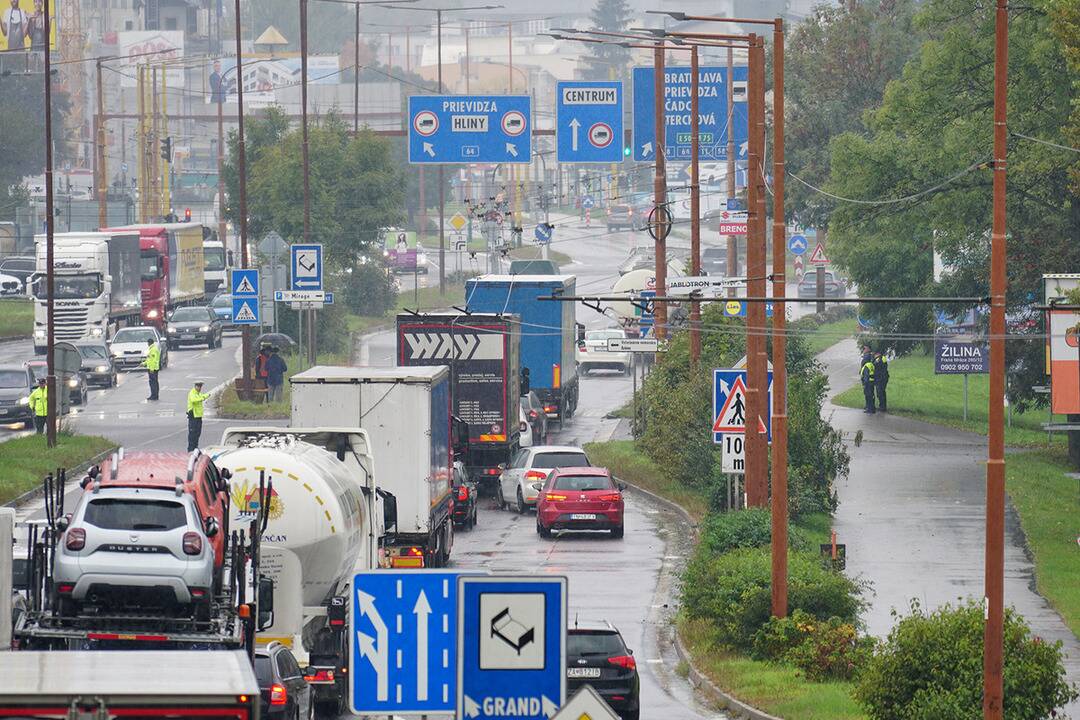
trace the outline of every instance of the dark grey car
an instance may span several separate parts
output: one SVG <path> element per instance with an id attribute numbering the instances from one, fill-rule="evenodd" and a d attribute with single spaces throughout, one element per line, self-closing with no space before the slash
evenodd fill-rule
<path id="1" fill-rule="evenodd" d="M 210 350 L 221 346 L 223 331 L 223 322 L 209 306 L 178 307 L 169 317 L 166 335 L 169 348 L 174 349 L 186 344 L 206 344 Z"/>
<path id="2" fill-rule="evenodd" d="M 28 402 L 29 395 L 33 388 L 33 378 L 28 368 L 22 365 L 14 366 L 0 366 L 0 426 L 15 423 L 31 424 L 33 420 L 32 414 Z"/>
<path id="3" fill-rule="evenodd" d="M 117 383 L 117 370 L 114 365 L 107 346 L 103 340 L 88 340 L 77 342 L 76 346 L 82 357 L 80 372 L 88 385 L 92 384 L 104 387 L 114 387 Z"/>

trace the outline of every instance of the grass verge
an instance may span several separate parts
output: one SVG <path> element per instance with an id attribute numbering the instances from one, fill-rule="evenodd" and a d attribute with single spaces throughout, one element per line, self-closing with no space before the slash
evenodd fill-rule
<path id="1" fill-rule="evenodd" d="M 618 440 L 599 443 L 587 443 L 584 448 L 593 465 L 609 468 L 614 476 L 677 503 L 687 510 L 696 522 L 702 520 L 708 511 L 708 501 L 704 492 L 687 487 L 673 480 L 668 479 L 658 466 L 643 453 L 639 452 L 631 440 Z"/>
<path id="2" fill-rule="evenodd" d="M 33 304 L 32 300 L 14 299 L 0 300 L 0 338 L 19 337 L 29 337 L 33 331 Z"/>
<path id="3" fill-rule="evenodd" d="M 74 468 L 88 461 L 95 456 L 115 447 L 115 443 L 103 437 L 58 433 L 56 448 L 47 448 L 44 435 L 33 435 L 9 440 L 0 444 L 0 503 L 6 503 L 39 486 L 46 474 L 59 468 Z"/>
<path id="4" fill-rule="evenodd" d="M 306 360 L 306 354 L 289 353 L 282 355 L 288 367 L 282 393 L 282 400 L 270 403 L 255 402 L 240 400 L 233 385 L 228 385 L 216 399 L 218 417 L 263 420 L 289 418 L 291 411 L 291 387 L 287 379 L 311 367 Z M 331 365 L 347 364 L 347 354 L 318 354 L 316 364 Z"/>
<path id="5" fill-rule="evenodd" d="M 852 684 L 845 682 L 810 682 L 794 667 L 755 660 L 726 651 L 713 640 L 713 633 L 707 622 L 682 619 L 679 623 L 679 634 L 685 646 L 694 659 L 695 666 L 721 688 L 754 707 L 785 720 L 860 720 L 866 716 L 851 695 Z"/>
<path id="6" fill-rule="evenodd" d="M 1029 549 L 1034 559 L 1037 589 L 1061 615 L 1073 633 L 1080 638 L 1080 566 L 1077 562 L 1077 541 L 1080 531 L 1076 516 L 1078 480 L 1065 476 L 1073 470 L 1063 449 L 1055 449 L 1009 454 L 1006 464 L 1006 484 L 1010 498 L 1019 515 Z"/>
<path id="7" fill-rule="evenodd" d="M 435 279 L 434 287 L 419 287 L 415 292 L 411 289 L 399 292 L 395 307 L 383 316 L 363 316 L 352 314 L 347 315 L 347 327 L 350 332 L 363 332 L 381 324 L 393 323 L 395 316 L 406 308 L 419 311 L 444 308 L 454 305 L 461 305 L 464 301 L 464 285 L 459 283 L 447 284 L 446 293 L 440 293 L 437 279 Z"/>
<path id="8" fill-rule="evenodd" d="M 856 318 L 852 317 L 824 323 L 818 326 L 813 332 L 806 335 L 807 342 L 813 355 L 816 355 L 847 338 L 854 336 L 858 329 L 858 322 Z"/>
<path id="9" fill-rule="evenodd" d="M 894 360 L 889 364 L 890 379 L 888 390 L 889 412 L 895 414 L 985 435 L 988 431 L 988 375 L 969 375 L 968 420 L 963 419 L 963 377 L 954 375 L 934 375 L 933 356 L 916 354 Z M 1022 414 L 1014 413 L 1010 424 L 1005 431 L 1005 443 L 1015 447 L 1046 447 L 1048 434 L 1041 427 L 1048 417 L 1044 413 L 1036 411 Z M 863 408 L 863 395 L 861 386 L 855 385 L 832 399 L 836 404 L 852 408 Z M 1065 444 L 1067 438 L 1062 434 L 1056 434 L 1053 439 L 1053 445 Z"/>
<path id="10" fill-rule="evenodd" d="M 542 251 L 540 247 L 536 245 L 527 245 L 510 251 L 509 257 L 514 260 L 529 260 L 542 258 Z M 561 267 L 572 262 L 571 256 L 549 248 L 548 258 L 556 263 Z"/>

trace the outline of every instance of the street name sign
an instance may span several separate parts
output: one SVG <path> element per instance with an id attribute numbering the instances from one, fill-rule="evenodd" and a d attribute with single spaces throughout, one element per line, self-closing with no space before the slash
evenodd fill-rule
<path id="1" fill-rule="evenodd" d="M 504 95 L 500 96 L 418 96 L 409 96 L 409 163 L 416 164 L 519 163 L 524 164 L 531 162 L 531 100 L 529 96 Z"/>
<path id="2" fill-rule="evenodd" d="M 620 81 L 565 81 L 557 83 L 556 96 L 556 133 L 557 161 L 561 163 L 617 163 L 623 160 L 623 105 L 622 85 Z"/>
<path id="3" fill-rule="evenodd" d="M 699 67 L 699 159 L 712 161 L 727 160 L 727 67 Z M 689 161 L 691 146 L 691 72 L 689 67 L 667 67 L 665 71 L 665 132 L 663 136 L 665 156 L 669 161 Z M 654 71 L 652 67 L 634 67 L 633 72 L 633 157 L 635 161 L 654 161 L 657 154 L 654 99 Z M 734 67 L 735 95 L 733 125 L 736 159 L 747 159 L 748 120 L 746 96 L 747 67 Z"/>
<path id="4" fill-rule="evenodd" d="M 658 339 L 654 337 L 648 338 L 608 338 L 607 343 L 607 351 L 612 352 L 656 352 L 660 350 Z"/>
<path id="5" fill-rule="evenodd" d="M 352 583 L 349 643 L 350 706 L 355 715 L 416 715 L 453 713 L 457 693 L 457 606 L 459 573 L 434 570 L 379 570 L 354 574 Z"/>
<path id="6" fill-rule="evenodd" d="M 290 244 L 291 269 L 290 290 L 310 290 L 321 291 L 323 287 L 323 246 L 319 244 Z"/>
<path id="7" fill-rule="evenodd" d="M 738 368 L 714 369 L 713 396 L 713 415 L 714 419 L 712 430 L 714 443 L 719 444 L 724 442 L 724 435 L 729 433 L 744 434 L 745 430 L 747 408 L 746 404 L 747 370 Z M 768 376 L 767 416 L 759 419 L 759 430 L 766 432 L 769 443 L 772 439 L 771 421 L 773 398 L 773 373 L 770 369 Z"/>
<path id="8" fill-rule="evenodd" d="M 260 325 L 260 314 L 259 273 L 257 269 L 233 269 L 231 273 L 230 286 L 232 293 L 232 322 L 236 325 Z"/>
<path id="9" fill-rule="evenodd" d="M 309 291 L 303 290 L 299 291 L 293 290 L 288 291 L 284 290 L 279 290 L 274 292 L 274 300 L 277 302 L 301 302 L 324 303 L 326 298 L 326 293 L 322 291 Z"/>
<path id="10" fill-rule="evenodd" d="M 458 580 L 457 695 L 456 717 L 462 720 L 513 718 L 520 720 L 549 720 L 563 703 L 566 689 L 566 645 L 567 581 L 565 577 L 546 576 L 462 576 Z"/>

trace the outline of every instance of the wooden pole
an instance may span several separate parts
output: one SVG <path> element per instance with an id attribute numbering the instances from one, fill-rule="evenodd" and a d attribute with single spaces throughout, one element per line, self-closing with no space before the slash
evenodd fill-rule
<path id="1" fill-rule="evenodd" d="M 654 202 L 655 226 L 661 230 L 661 214 L 667 209 L 666 202 L 665 131 L 665 59 L 663 46 L 661 45 L 654 49 L 654 120 L 655 124 L 654 151 L 655 162 L 654 185 Z M 666 282 L 666 243 L 661 232 L 657 232 L 654 243 L 655 253 L 655 270 L 656 290 L 658 294 L 665 294 Z M 666 337 L 667 312 L 666 303 L 654 303 L 653 313 L 655 338 L 662 339 Z"/>
<path id="2" fill-rule="evenodd" d="M 239 191 L 238 226 L 241 257 L 241 267 L 245 268 L 249 267 L 249 257 L 247 239 L 246 167 L 246 152 L 244 134 L 244 86 L 242 74 L 241 17 L 241 0 L 234 0 L 235 16 L 235 47 L 237 82 L 238 125 L 237 136 L 237 148 L 238 187 Z M 242 375 L 245 388 L 250 388 L 252 369 L 251 344 L 252 340 L 250 328 L 246 325 L 242 332 Z"/>
<path id="3" fill-rule="evenodd" d="M 97 111 L 95 117 L 96 141 L 96 164 L 98 211 L 98 218 L 99 228 L 108 227 L 107 212 L 107 198 L 108 182 L 105 146 L 106 142 L 104 113 L 102 61 L 99 57 L 96 61 L 96 82 L 97 90 L 96 97 Z"/>
<path id="4" fill-rule="evenodd" d="M 726 195 L 728 200 L 733 200 L 736 195 L 735 188 L 736 176 L 734 130 L 734 76 L 733 49 L 729 47 L 727 51 L 727 88 L 728 112 L 726 124 L 727 150 L 726 185 Z M 739 275 L 738 238 L 734 235 L 728 235 L 727 246 L 727 277 L 734 277 Z M 735 297 L 738 293 L 733 285 L 729 290 L 729 297 Z"/>
<path id="5" fill-rule="evenodd" d="M 51 37 L 51 28 L 50 17 L 52 13 L 49 0 L 45 0 L 44 34 L 45 38 L 44 48 L 45 144 L 46 258 L 47 262 L 46 283 L 47 313 L 47 333 L 46 342 L 47 374 L 46 383 L 47 399 L 46 440 L 48 447 L 55 447 L 57 440 L 57 416 L 58 404 L 55 359 L 54 256 L 54 228 L 55 220 L 53 182 L 53 167 L 51 87 L 52 82 L 50 41 Z"/>
<path id="6" fill-rule="evenodd" d="M 752 507 L 765 507 L 768 501 L 768 451 L 766 434 L 759 431 L 759 421 L 767 417 L 767 372 L 765 306 L 763 302 L 748 302 L 747 307 L 747 391 L 745 436 L 746 440 L 746 480 L 748 505 Z M 752 203 L 748 205 L 750 225 L 747 238 L 747 297 L 752 298 L 766 297 L 765 229 L 765 187 L 763 175 L 765 123 L 763 49 L 762 38 L 752 34 L 749 55 L 750 78 L 748 90 L 751 94 L 749 101 L 751 115 L 749 127 L 749 182 L 753 190 Z"/>
<path id="7" fill-rule="evenodd" d="M 698 46 L 691 47 L 691 185 L 690 189 L 691 239 L 691 276 L 696 277 L 700 275 L 700 202 L 699 169 L 699 58 Z M 700 361 L 701 349 L 700 322 L 700 303 L 695 302 L 691 304 L 690 327 L 690 346 L 691 368 L 696 369 Z"/>

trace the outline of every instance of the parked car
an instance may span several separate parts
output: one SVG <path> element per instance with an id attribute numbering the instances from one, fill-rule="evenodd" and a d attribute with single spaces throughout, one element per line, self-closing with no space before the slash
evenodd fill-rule
<path id="1" fill-rule="evenodd" d="M 257 349 L 261 347 L 265 344 L 278 347 L 283 354 L 293 350 L 297 347 L 297 343 L 287 334 L 278 332 L 272 332 L 270 333 L 264 333 L 258 336 L 255 341 L 253 347 Z"/>
<path id="2" fill-rule="evenodd" d="M 632 363 L 631 354 L 626 351 L 614 351 L 608 350 L 608 339 L 626 339 L 626 332 L 620 328 L 608 328 L 600 330 L 587 330 L 583 339 L 577 343 L 577 361 L 580 373 L 586 375 L 593 370 L 617 370 L 625 374 L 629 375 L 632 369 Z"/>
<path id="3" fill-rule="evenodd" d="M 0 272 L 0 297 L 12 297 L 24 295 L 24 283 L 18 277 Z"/>
<path id="4" fill-rule="evenodd" d="M 314 716 L 314 705 L 311 688 L 291 651 L 284 645 L 276 640 L 255 649 L 254 668 L 260 691 L 260 717 L 276 720 L 312 720 Z"/>
<path id="5" fill-rule="evenodd" d="M 513 498 L 516 510 L 520 513 L 525 513 L 529 507 L 534 507 L 551 470 L 560 467 L 588 467 L 590 463 L 585 453 L 581 448 L 570 446 L 540 445 L 526 448 L 520 448 L 514 455 L 509 465 L 502 470 L 499 480 L 499 507 L 505 509 L 509 504 L 508 498 Z"/>
<path id="6" fill-rule="evenodd" d="M 223 331 L 223 322 L 211 308 L 206 306 L 177 307 L 169 316 L 167 328 L 167 340 L 169 349 L 176 349 L 185 344 L 206 344 L 210 350 L 221 346 Z"/>
<path id="7" fill-rule="evenodd" d="M 607 621 L 593 623 L 577 622 L 567 631 L 567 695 L 571 696 L 585 685 L 590 685 L 623 720 L 640 720 L 640 682 L 633 651 L 627 647 L 619 631 Z"/>
<path id="8" fill-rule="evenodd" d="M 118 330 L 109 342 L 110 354 L 117 369 L 121 371 L 140 368 L 147 355 L 149 345 L 147 340 L 157 342 L 161 355 L 161 368 L 164 369 L 168 363 L 168 345 L 155 326 L 133 326 Z"/>
<path id="9" fill-rule="evenodd" d="M 537 259 L 529 259 L 525 260 L 513 260 L 510 265 L 509 272 L 510 275 L 559 275 L 560 271 L 559 266 L 553 260 Z"/>
<path id="10" fill-rule="evenodd" d="M 723 277 L 727 275 L 727 249 L 719 247 L 707 247 L 702 249 L 701 256 L 701 265 L 702 271 L 705 275 L 715 277 Z"/>
<path id="11" fill-rule="evenodd" d="M 114 365 L 107 344 L 102 340 L 87 339 L 74 343 L 82 356 L 80 372 L 88 385 L 92 384 L 107 387 L 114 387 L 117 383 L 117 371 Z"/>
<path id="12" fill-rule="evenodd" d="M 453 509 L 453 519 L 456 524 L 470 529 L 476 525 L 478 514 L 478 493 L 477 484 L 470 480 L 464 465 L 459 461 L 455 461 L 453 469 L 453 484 L 452 491 L 454 500 Z"/>
<path id="13" fill-rule="evenodd" d="M 548 419 L 543 402 L 533 390 L 526 395 L 521 397 L 519 403 L 523 416 L 522 420 L 528 425 L 528 446 L 542 444 L 548 435 Z M 522 434 L 522 447 L 526 447 L 524 428 Z"/>
<path id="14" fill-rule="evenodd" d="M 824 288 L 823 297 L 833 299 L 845 298 L 846 293 L 846 285 L 833 271 L 828 270 L 824 271 Z M 812 301 L 818 297 L 817 280 L 817 271 L 812 268 L 803 276 L 798 285 L 798 296 L 801 301 Z"/>
<path id="15" fill-rule="evenodd" d="M 28 399 L 34 385 L 33 377 L 28 367 L 13 365 L 0 366 L 0 425 L 7 425 L 17 423 L 28 425 L 33 422 L 33 416 Z"/>
<path id="16" fill-rule="evenodd" d="M 214 297 L 211 302 L 210 307 L 222 322 L 223 329 L 232 329 L 236 328 L 232 321 L 232 295 L 227 293 L 220 293 Z"/>
<path id="17" fill-rule="evenodd" d="M 68 402 L 73 405 L 84 405 L 88 399 L 88 389 L 85 377 L 80 371 L 69 374 L 64 374 L 62 378 L 58 375 L 57 383 L 66 382 Z M 32 382 L 36 383 L 39 378 L 48 377 L 47 360 L 29 360 L 26 364 L 32 374 Z"/>
<path id="18" fill-rule="evenodd" d="M 18 278 L 22 283 L 23 287 L 27 289 L 27 284 L 31 277 L 36 271 L 36 258 L 31 255 L 27 256 L 10 256 L 0 260 L 0 273 Z"/>

